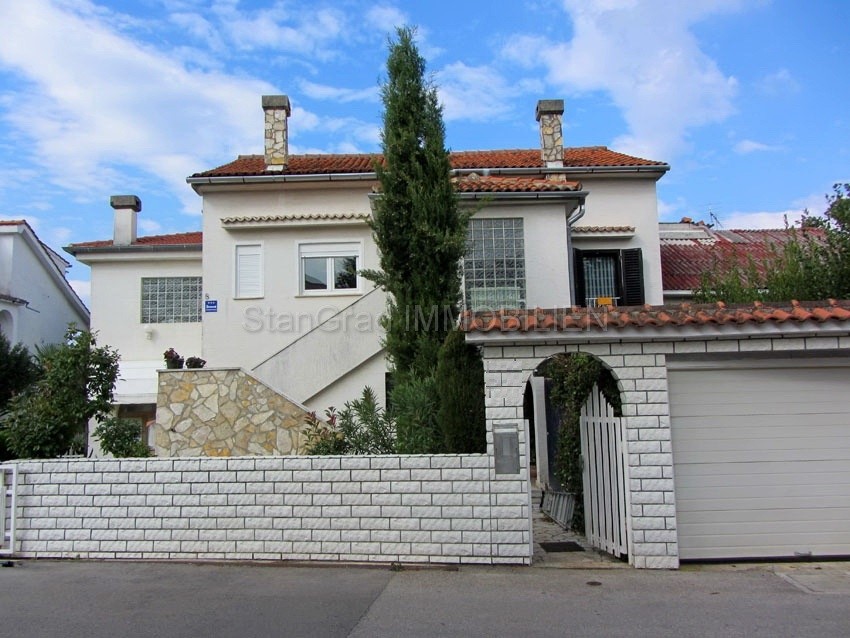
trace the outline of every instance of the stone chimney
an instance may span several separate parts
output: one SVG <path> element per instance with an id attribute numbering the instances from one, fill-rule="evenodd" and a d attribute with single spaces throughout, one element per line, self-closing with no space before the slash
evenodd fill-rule
<path id="1" fill-rule="evenodd" d="M 546 167 L 553 168 L 563 168 L 563 150 L 562 117 L 564 110 L 564 102 L 560 99 L 538 100 L 536 111 L 536 119 L 539 123 L 541 143 L 541 157 Z"/>
<path id="2" fill-rule="evenodd" d="M 288 162 L 288 118 L 291 113 L 290 101 L 287 95 L 275 95 L 273 96 L 262 96 L 262 107 L 264 111 L 264 152 L 267 169 L 272 170 L 282 170 Z"/>
<path id="3" fill-rule="evenodd" d="M 137 214 L 141 209 L 141 201 L 136 195 L 115 195 L 110 197 L 110 205 L 115 210 L 114 217 L 114 231 L 113 244 L 117 246 L 127 246 L 132 244 L 136 241 L 137 235 Z"/>

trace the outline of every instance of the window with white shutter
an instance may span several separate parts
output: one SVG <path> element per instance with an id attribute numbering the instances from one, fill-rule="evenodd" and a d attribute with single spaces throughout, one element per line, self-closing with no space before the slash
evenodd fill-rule
<path id="1" fill-rule="evenodd" d="M 245 244 L 235 246 L 235 284 L 234 297 L 239 298 L 260 298 L 264 296 L 263 273 L 263 248 L 261 244 Z"/>

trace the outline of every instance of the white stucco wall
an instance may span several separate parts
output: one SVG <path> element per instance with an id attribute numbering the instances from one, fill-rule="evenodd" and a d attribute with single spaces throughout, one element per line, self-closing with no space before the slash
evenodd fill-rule
<path id="1" fill-rule="evenodd" d="M 299 244 L 308 243 L 356 242 L 361 248 L 361 268 L 378 268 L 379 258 L 370 230 L 364 221 L 338 220 L 280 221 L 223 224 L 223 218 L 345 214 L 370 214 L 371 181 L 342 184 L 322 183 L 236 186 L 204 188 L 204 292 L 208 299 L 218 301 L 216 313 L 203 313 L 203 357 L 214 366 L 239 366 L 251 370 L 338 311 L 351 305 L 372 288 L 365 280 L 357 294 L 301 294 L 299 268 Z M 574 210 L 571 202 L 517 204 L 491 201 L 475 213 L 476 218 L 523 218 L 526 265 L 526 302 L 528 307 L 566 307 L 572 303 L 569 272 L 572 265 L 567 239 L 567 217 Z M 581 225 L 635 226 L 635 236 L 627 239 L 576 239 L 573 244 L 581 248 L 642 248 L 647 303 L 661 303 L 661 276 L 658 238 L 655 179 L 602 178 L 581 176 L 585 189 L 590 192 Z M 383 396 L 384 362 L 373 360 L 352 370 L 340 370 L 341 379 L 316 395 L 297 398 L 319 412 L 357 397 L 367 384 Z M 261 244 L 263 255 L 263 293 L 261 298 L 241 299 L 235 297 L 235 247 L 240 244 Z M 268 380 L 274 386 L 287 393 L 286 379 Z"/>
<path id="2" fill-rule="evenodd" d="M 633 226 L 635 230 L 634 236 L 626 239 L 587 238 L 577 234 L 573 236 L 573 247 L 586 250 L 642 248 L 645 299 L 648 304 L 663 304 L 663 293 L 659 241 L 656 183 L 652 178 L 599 177 L 581 176 L 583 187 L 589 194 L 586 200 L 585 215 L 576 225 L 583 226 Z"/>
<path id="3" fill-rule="evenodd" d="M 574 207 L 571 203 L 559 203 L 545 204 L 539 203 L 520 205 L 495 202 L 483 206 L 474 216 L 477 219 L 508 218 L 523 218 L 526 283 L 526 306 L 530 308 L 537 307 L 545 308 L 562 307 L 570 304 L 570 291 L 569 270 L 571 261 L 567 249 L 567 217 Z"/>
<path id="4" fill-rule="evenodd" d="M 155 259 L 146 258 L 96 261 L 91 263 L 92 315 L 92 329 L 99 332 L 99 342 L 117 348 L 123 361 L 157 361 L 160 367 L 164 367 L 163 352 L 172 347 L 185 357 L 201 355 L 201 323 L 159 323 L 149 324 L 150 336 L 141 320 L 141 278 L 146 277 L 176 277 L 201 276 L 200 252 L 188 252 L 182 253 L 159 253 Z"/>
<path id="5" fill-rule="evenodd" d="M 184 357 L 201 356 L 202 322 L 186 323 L 161 323 L 143 324 L 141 320 L 141 281 L 143 277 L 172 277 L 201 276 L 201 251 L 180 251 L 165 253 L 137 253 L 80 255 L 91 265 L 92 330 L 97 331 L 99 344 L 114 347 L 120 355 L 119 376 L 115 390 L 115 402 L 128 404 L 143 403 L 155 403 L 157 391 L 157 370 L 165 367 L 163 352 L 172 347 Z"/>
<path id="6" fill-rule="evenodd" d="M 204 314 L 204 357 L 215 366 L 240 366 L 251 369 L 338 311 L 350 305 L 372 289 L 370 282 L 361 279 L 359 291 L 350 293 L 301 293 L 299 269 L 299 245 L 309 243 L 356 243 L 360 248 L 360 268 L 378 268 L 378 254 L 370 230 L 364 221 L 292 222 L 262 227 L 235 226 L 231 229 L 222 227 L 221 217 L 242 216 L 344 213 L 369 213 L 368 186 L 364 185 L 354 189 L 332 188 L 328 191 L 318 189 L 211 193 L 204 197 L 204 293 L 219 303 L 217 312 Z M 263 271 L 264 289 L 262 298 L 236 299 L 234 287 L 236 245 L 258 243 L 263 246 Z"/>
<path id="7" fill-rule="evenodd" d="M 3 314 L 2 327 L 12 342 L 20 342 L 33 351 L 36 345 L 61 341 L 70 322 L 82 328 L 88 327 L 88 318 L 78 303 L 72 300 L 73 294 L 49 255 L 43 249 L 29 229 L 23 226 L 0 226 L 0 293 L 26 300 L 28 305 L 0 302 L 0 310 Z"/>

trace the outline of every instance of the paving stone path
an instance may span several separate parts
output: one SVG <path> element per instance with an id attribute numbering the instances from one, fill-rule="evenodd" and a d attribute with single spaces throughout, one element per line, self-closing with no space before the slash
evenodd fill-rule
<path id="1" fill-rule="evenodd" d="M 564 529 L 552 520 L 539 509 L 543 498 L 540 489 L 532 488 L 532 520 L 534 547 L 532 567 L 542 567 L 572 569 L 608 569 L 629 568 L 628 564 L 606 553 L 601 552 L 591 547 L 583 536 Z M 540 542 L 568 542 L 571 541 L 577 543 L 583 547 L 585 551 L 559 552 L 547 552 L 541 547 Z"/>

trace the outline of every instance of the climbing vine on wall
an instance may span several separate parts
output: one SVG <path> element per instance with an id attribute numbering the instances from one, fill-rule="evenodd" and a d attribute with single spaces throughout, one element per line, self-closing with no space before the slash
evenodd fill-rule
<path id="1" fill-rule="evenodd" d="M 582 409 L 595 383 L 618 415 L 621 415 L 621 400 L 616 381 L 600 360 L 586 353 L 572 353 L 554 357 L 543 364 L 540 372 L 552 381 L 551 400 L 562 412 L 555 461 L 555 474 L 565 490 L 575 495 L 576 503 L 572 524 L 574 530 L 584 532 L 583 486 L 581 460 L 580 414 Z"/>

